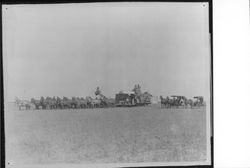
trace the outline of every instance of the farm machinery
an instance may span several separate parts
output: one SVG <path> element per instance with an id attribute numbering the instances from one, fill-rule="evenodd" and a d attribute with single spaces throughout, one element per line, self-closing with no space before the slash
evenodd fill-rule
<path id="1" fill-rule="evenodd" d="M 131 91 L 126 92 L 122 91 L 121 91 L 117 94 L 116 94 L 115 98 L 115 102 L 116 106 L 121 107 L 126 107 L 139 106 L 143 106 L 151 104 L 152 95 L 147 92 L 142 93 L 140 85 L 135 85 L 134 89 Z"/>
<path id="2" fill-rule="evenodd" d="M 100 100 L 100 107 L 114 107 L 115 105 L 115 99 L 111 98 L 108 98 L 102 94 L 99 88 L 98 86 L 95 92 L 96 98 L 98 100 Z"/>

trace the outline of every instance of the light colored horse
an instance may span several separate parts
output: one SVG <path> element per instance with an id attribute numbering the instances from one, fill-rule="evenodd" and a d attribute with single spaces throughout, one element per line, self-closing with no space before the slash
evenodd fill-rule
<path id="1" fill-rule="evenodd" d="M 86 96 L 87 103 L 89 108 L 94 108 L 101 107 L 101 100 L 97 99 L 94 99 L 88 96 L 87 98 Z"/>
<path id="2" fill-rule="evenodd" d="M 32 105 L 29 101 L 25 100 L 21 100 L 17 98 L 16 97 L 15 103 L 18 107 L 19 110 L 24 110 L 22 109 L 26 110 L 30 109 Z"/>

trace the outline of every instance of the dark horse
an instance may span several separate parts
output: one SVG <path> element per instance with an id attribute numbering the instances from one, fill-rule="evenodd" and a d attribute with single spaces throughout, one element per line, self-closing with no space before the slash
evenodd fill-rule
<path id="1" fill-rule="evenodd" d="M 167 107 L 168 103 L 166 99 L 165 99 L 161 96 L 160 95 L 161 105 L 162 109 L 163 107 Z"/>
<path id="2" fill-rule="evenodd" d="M 41 100 L 37 100 L 33 98 L 31 98 L 31 102 L 34 106 L 35 104 L 35 108 L 38 109 L 41 107 L 42 107 L 42 105 L 40 101 Z"/>

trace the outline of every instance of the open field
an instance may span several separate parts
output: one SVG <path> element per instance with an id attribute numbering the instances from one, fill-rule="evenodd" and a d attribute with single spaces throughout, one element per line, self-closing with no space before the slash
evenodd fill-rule
<path id="1" fill-rule="evenodd" d="M 6 138 L 6 159 L 9 164 L 34 164 L 67 163 L 107 163 L 142 162 L 159 162 L 198 161 L 204 161 L 206 158 L 206 118 L 205 109 L 162 109 L 158 107 L 133 107 L 131 108 L 117 108 L 95 109 L 63 110 L 32 110 L 26 111 L 8 110 L 5 112 Z"/>

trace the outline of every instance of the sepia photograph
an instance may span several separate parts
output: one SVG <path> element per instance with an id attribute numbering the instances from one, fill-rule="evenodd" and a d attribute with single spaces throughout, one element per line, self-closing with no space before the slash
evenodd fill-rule
<path id="1" fill-rule="evenodd" d="M 212 107 L 212 65 L 210 21 L 209 7 L 210 3 L 206 2 L 98 2 L 94 3 L 36 4 L 2 5 L 3 55 L 5 149 L 5 167 L 66 167 L 70 166 L 83 167 L 128 167 L 163 166 L 211 165 Z"/>

